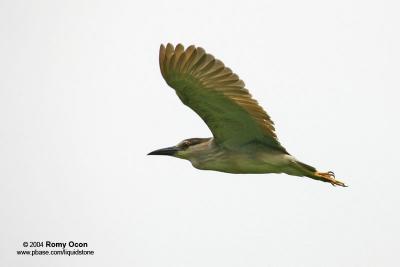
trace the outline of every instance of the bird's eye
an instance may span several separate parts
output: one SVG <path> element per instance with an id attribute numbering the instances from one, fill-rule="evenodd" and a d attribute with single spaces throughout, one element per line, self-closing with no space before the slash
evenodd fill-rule
<path id="1" fill-rule="evenodd" d="M 182 147 L 185 148 L 189 147 L 190 146 L 190 142 L 188 141 L 183 141 L 181 144 Z"/>

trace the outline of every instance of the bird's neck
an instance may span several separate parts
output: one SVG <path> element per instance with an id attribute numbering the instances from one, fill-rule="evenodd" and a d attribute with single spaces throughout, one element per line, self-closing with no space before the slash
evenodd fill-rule
<path id="1" fill-rule="evenodd" d="M 186 153 L 184 158 L 188 160 L 192 163 L 192 165 L 196 167 L 205 163 L 209 161 L 213 161 L 217 159 L 221 159 L 224 153 L 224 149 L 219 146 L 215 143 L 213 139 L 211 139 L 205 142 L 194 146 Z"/>

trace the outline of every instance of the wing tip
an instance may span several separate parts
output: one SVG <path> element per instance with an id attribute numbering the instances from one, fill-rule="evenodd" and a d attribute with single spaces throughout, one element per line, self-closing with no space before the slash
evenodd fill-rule
<path id="1" fill-rule="evenodd" d="M 161 43 L 160 46 L 160 50 L 161 48 L 165 49 L 167 48 L 172 50 L 173 51 L 177 49 L 177 48 L 181 49 L 179 48 L 183 48 L 185 47 L 181 44 L 183 43 L 178 43 L 175 45 L 174 45 L 170 42 L 165 43 L 167 44 Z"/>
<path id="2" fill-rule="evenodd" d="M 159 50 L 159 65 L 162 76 L 165 77 L 164 63 L 166 50 L 164 45 L 162 44 L 161 43 Z"/>

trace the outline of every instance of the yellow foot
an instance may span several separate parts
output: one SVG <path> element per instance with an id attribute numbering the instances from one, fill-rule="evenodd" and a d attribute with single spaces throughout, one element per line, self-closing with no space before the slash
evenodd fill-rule
<path id="1" fill-rule="evenodd" d="M 334 186 L 338 186 L 347 187 L 344 183 L 340 181 L 335 179 L 335 174 L 331 171 L 327 172 L 324 172 L 326 173 L 320 172 L 315 172 L 315 175 L 320 178 L 322 178 L 321 180 L 328 182 L 329 182 Z"/>

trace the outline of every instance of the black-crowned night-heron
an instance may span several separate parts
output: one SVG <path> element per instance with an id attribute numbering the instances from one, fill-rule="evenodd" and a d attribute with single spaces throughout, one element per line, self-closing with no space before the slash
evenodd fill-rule
<path id="1" fill-rule="evenodd" d="M 184 140 L 175 146 L 153 151 L 148 155 L 168 155 L 189 160 L 195 168 L 231 173 L 284 173 L 296 176 L 303 176 L 341 186 L 346 186 L 343 182 L 336 180 L 333 172 L 319 172 L 313 167 L 299 161 L 287 152 L 277 139 L 273 122 L 267 114 L 250 95 L 243 81 L 219 60 L 208 54 L 200 47 L 190 46 L 185 50 L 181 43 L 175 47 L 169 44 L 160 46 L 159 60 L 161 72 L 167 84 L 173 88 L 182 102 L 197 113 L 207 125 L 213 134 L 213 138 L 192 138 Z"/>

